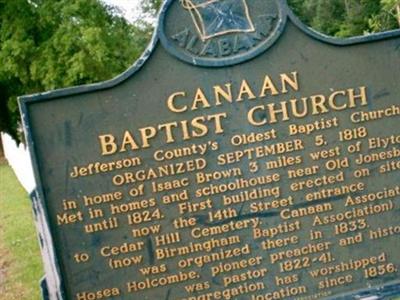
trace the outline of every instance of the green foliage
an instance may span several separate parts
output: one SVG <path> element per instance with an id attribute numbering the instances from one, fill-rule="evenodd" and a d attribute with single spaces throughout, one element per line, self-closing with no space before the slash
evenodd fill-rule
<path id="1" fill-rule="evenodd" d="M 154 16 L 156 15 L 163 2 L 163 0 L 142 0 L 141 6 L 142 6 L 143 11 L 144 11 L 153 15 Z"/>
<path id="2" fill-rule="evenodd" d="M 400 0 L 288 0 L 289 4 L 297 16 L 305 23 L 316 30 L 325 34 L 343 38 L 396 29 L 400 27 Z M 162 0 L 142 0 L 142 6 L 145 12 L 149 13 L 155 16 L 162 3 Z"/>
<path id="3" fill-rule="evenodd" d="M 372 17 L 369 21 L 369 25 L 374 32 L 388 30 L 395 28 L 400 28 L 400 0 L 381 0 L 381 4 L 382 10 L 378 15 Z"/>
<path id="4" fill-rule="evenodd" d="M 400 17 L 396 9 L 400 4 L 400 0 L 289 0 L 290 5 L 303 22 L 316 30 L 328 35 L 342 38 L 362 35 L 395 29 L 400 27 Z"/>
<path id="5" fill-rule="evenodd" d="M 146 44 L 149 34 L 147 30 L 128 24 L 123 18 L 116 15 L 113 7 L 108 7 L 96 0 L 62 0 L 58 1 L 50 0 L 0 0 L 0 78 L 0 131 L 5 131 L 16 137 L 19 116 L 16 98 L 19 95 L 39 92 L 59 88 L 101 81 L 112 78 L 123 71 L 138 58 Z"/>

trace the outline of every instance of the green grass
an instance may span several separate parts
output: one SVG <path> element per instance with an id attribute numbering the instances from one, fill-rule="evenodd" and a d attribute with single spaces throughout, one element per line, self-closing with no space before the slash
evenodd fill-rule
<path id="1" fill-rule="evenodd" d="M 39 281 L 43 274 L 41 259 L 33 218 L 30 199 L 25 191 L 19 183 L 10 167 L 4 163 L 0 163 L 0 300 L 33 300 L 40 299 Z"/>

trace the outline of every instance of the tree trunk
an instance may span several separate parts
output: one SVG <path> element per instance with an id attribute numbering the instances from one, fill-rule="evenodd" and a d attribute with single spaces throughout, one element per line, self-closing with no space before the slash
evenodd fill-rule
<path id="1" fill-rule="evenodd" d="M 0 162 L 4 157 L 4 150 L 3 145 L 1 131 L 0 133 Z"/>
<path id="2" fill-rule="evenodd" d="M 350 15 L 350 5 L 349 0 L 344 0 L 345 8 L 347 16 L 348 18 Z"/>
<path id="3" fill-rule="evenodd" d="M 397 18 L 399 26 L 400 29 L 400 4 L 397 4 L 396 6 Z"/>

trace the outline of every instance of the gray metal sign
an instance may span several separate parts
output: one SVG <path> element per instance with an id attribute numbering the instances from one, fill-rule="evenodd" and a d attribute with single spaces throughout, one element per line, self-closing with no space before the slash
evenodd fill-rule
<path id="1" fill-rule="evenodd" d="M 20 104 L 27 141 L 34 165 L 37 187 L 32 196 L 46 269 L 47 286 L 50 299 L 92 300 L 97 299 L 253 299 L 394 299 L 399 292 L 400 243 L 399 186 L 400 154 L 400 30 L 350 39 L 334 39 L 313 31 L 302 24 L 283 0 L 183 0 L 166 2 L 161 11 L 158 28 L 147 50 L 129 70 L 111 81 L 21 97 Z"/>

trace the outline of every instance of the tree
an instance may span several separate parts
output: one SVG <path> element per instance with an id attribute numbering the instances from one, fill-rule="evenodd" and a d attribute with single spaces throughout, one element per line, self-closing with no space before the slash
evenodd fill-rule
<path id="1" fill-rule="evenodd" d="M 395 29 L 400 27 L 400 14 L 397 13 L 397 9 L 400 13 L 400 0 L 303 0 L 289 0 L 289 4 L 302 21 L 316 30 L 328 35 L 339 37 L 349 37 Z"/>
<path id="2" fill-rule="evenodd" d="M 148 30 L 129 24 L 115 13 L 115 8 L 107 6 L 96 0 L 62 0 L 58 1 L 50 0 L 0 0 L 0 131 L 6 131 L 18 140 L 19 113 L 16 99 L 18 95 L 33 93 L 59 88 L 101 81 L 112 78 L 123 71 L 139 57 L 147 43 L 149 34 Z"/>
<path id="3" fill-rule="evenodd" d="M 400 0 L 288 0 L 289 4 L 296 14 L 302 21 L 316 30 L 328 35 L 339 37 L 346 37 L 357 36 L 369 33 L 385 31 L 397 28 L 400 28 Z M 142 0 L 142 6 L 144 11 L 154 17 L 162 4 L 162 0 Z"/>
<path id="4" fill-rule="evenodd" d="M 377 15 L 370 19 L 370 25 L 373 30 L 378 31 L 392 29 L 396 27 L 400 28 L 400 0 L 381 0 L 382 11 Z"/>
<path id="5" fill-rule="evenodd" d="M 145 12 L 149 13 L 153 16 L 155 16 L 160 8 L 163 2 L 162 0 L 142 0 L 141 4 L 142 8 Z"/>

